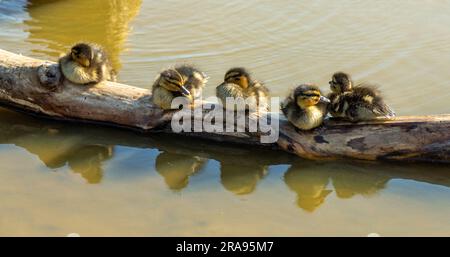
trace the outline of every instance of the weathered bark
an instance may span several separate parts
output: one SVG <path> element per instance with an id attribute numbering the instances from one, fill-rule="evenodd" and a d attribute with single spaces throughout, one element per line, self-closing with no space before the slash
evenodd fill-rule
<path id="1" fill-rule="evenodd" d="M 160 131 L 171 132 L 170 123 L 173 111 L 165 112 L 152 104 L 150 91 L 117 83 L 105 82 L 90 87 L 75 85 L 61 78 L 58 66 L 54 63 L 41 61 L 0 50 L 0 103 L 5 106 L 32 114 L 41 115 L 54 119 L 96 123 L 145 131 Z M 450 115 L 402 117 L 389 121 L 375 121 L 356 124 L 333 120 L 326 121 L 324 125 L 312 131 L 300 131 L 284 120 L 280 120 L 280 138 L 276 144 L 260 144 L 258 133 L 182 133 L 188 135 L 221 141 L 254 145 L 259 145 L 282 149 L 308 159 L 327 159 L 350 158 L 369 160 L 397 160 L 450 162 Z"/>
<path id="2" fill-rule="evenodd" d="M 278 144 L 284 149 L 306 158 L 313 159 L 327 159 L 350 158 L 369 160 L 400 160 L 423 161 L 450 162 L 450 115 L 436 115 L 432 116 L 412 116 L 398 117 L 394 120 L 386 121 L 377 121 L 354 123 L 332 120 L 325 121 L 323 126 L 313 131 L 301 131 L 286 123 L 280 124 L 280 137 Z"/>
<path id="3" fill-rule="evenodd" d="M 150 100 L 151 96 L 149 90 L 108 82 L 101 83 L 95 86 L 80 86 L 74 85 L 62 79 L 58 66 L 54 63 L 41 61 L 17 55 L 0 50 L 0 100 L 5 104 L 38 114 L 43 114 L 53 118 L 62 119 L 74 119 L 110 123 L 118 125 L 146 129 L 151 129 L 165 122 L 163 111 L 153 106 Z"/>

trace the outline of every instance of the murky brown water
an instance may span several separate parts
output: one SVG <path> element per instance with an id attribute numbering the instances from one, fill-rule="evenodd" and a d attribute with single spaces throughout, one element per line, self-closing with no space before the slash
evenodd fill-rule
<path id="1" fill-rule="evenodd" d="M 364 235 L 374 232 L 384 235 L 450 235 L 450 170 L 448 166 L 347 162 L 310 162 L 283 153 L 225 145 L 165 135 L 143 135 L 125 131 L 41 120 L 0 109 L 0 235 L 64 235 L 75 232 L 84 235 Z M 195 63 L 211 77 L 205 95 L 212 95 L 225 70 L 234 65 L 246 66 L 269 86 L 274 96 L 284 96 L 290 87 L 302 82 L 316 82 L 326 91 L 330 75 L 337 70 L 351 71 L 357 81 L 370 81 L 379 83 L 389 103 L 402 115 L 450 113 L 450 1 L 317 1 L 300 3 L 296 1 L 150 1 L 100 0 L 22 1 L 0 0 L 0 48 L 39 58 L 54 60 L 74 42 L 84 40 L 100 43 L 110 52 L 121 82 L 150 89 L 153 79 L 162 68 L 174 63 Z"/>

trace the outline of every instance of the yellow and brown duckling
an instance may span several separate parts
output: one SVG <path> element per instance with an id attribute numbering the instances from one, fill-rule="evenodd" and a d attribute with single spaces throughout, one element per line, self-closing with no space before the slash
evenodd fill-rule
<path id="1" fill-rule="evenodd" d="M 61 70 L 65 78 L 73 83 L 86 85 L 99 83 L 104 80 L 112 81 L 116 81 L 116 73 L 112 67 L 108 57 L 106 53 L 101 46 L 90 43 L 78 43 L 72 47 L 70 53 L 60 58 L 59 62 Z"/>
<path id="2" fill-rule="evenodd" d="M 226 72 L 223 83 L 216 87 L 216 96 L 221 100 L 224 107 L 226 108 L 226 100 L 228 97 L 233 98 L 241 98 L 245 99 L 250 98 L 254 99 L 258 109 L 262 109 L 267 110 L 268 106 L 269 91 L 262 83 L 258 81 L 253 79 L 250 74 L 246 69 L 241 67 L 231 69 Z M 245 108 L 248 109 L 248 106 Z"/>
<path id="3" fill-rule="evenodd" d="M 205 74 L 194 67 L 190 65 L 180 65 L 166 70 L 165 70 L 159 74 L 152 87 L 153 103 L 163 109 L 172 109 L 171 105 L 174 98 L 179 97 L 186 97 L 192 104 L 194 100 L 201 99 L 202 90 L 208 80 Z"/>
<path id="4" fill-rule="evenodd" d="M 353 86 L 353 82 L 349 74 L 342 72 L 338 72 L 333 75 L 332 79 L 329 83 L 332 92 L 328 96 L 331 102 L 329 109 L 330 114 L 334 117 L 342 117 L 354 122 L 371 120 L 379 118 L 385 118 L 387 119 L 395 117 L 395 113 L 389 106 L 385 104 L 383 99 L 378 90 L 374 86 L 366 84 L 363 85 Z"/>
<path id="5" fill-rule="evenodd" d="M 327 113 L 327 109 L 329 101 L 326 97 L 322 96 L 321 92 L 317 86 L 309 84 L 304 84 L 295 88 L 282 104 L 282 111 L 288 120 L 296 127 L 302 130 L 310 130 L 321 125 Z"/>

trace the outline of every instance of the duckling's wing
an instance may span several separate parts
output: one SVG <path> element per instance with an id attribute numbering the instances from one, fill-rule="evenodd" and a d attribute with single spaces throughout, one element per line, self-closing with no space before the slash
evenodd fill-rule
<path id="1" fill-rule="evenodd" d="M 331 116 L 336 117 L 340 117 L 344 116 L 344 115 L 347 110 L 349 106 L 348 101 L 349 103 L 348 95 L 339 94 L 335 93 L 329 93 L 327 97 L 330 101 L 330 102 L 327 106 L 327 110 Z"/>
<path id="2" fill-rule="evenodd" d="M 374 106 L 373 112 L 377 114 L 377 115 L 386 117 L 387 118 L 392 118 L 396 116 L 395 111 L 390 107 L 383 102 L 381 101 L 379 102 L 377 102 Z"/>
<path id="3" fill-rule="evenodd" d="M 367 96 L 371 96 L 373 97 L 380 96 L 380 92 L 377 85 L 364 83 L 362 84 L 360 84 L 354 87 L 352 91 L 354 95 L 357 95 L 362 97 Z"/>
<path id="4" fill-rule="evenodd" d="M 208 78 L 205 73 L 202 72 L 196 68 L 192 65 L 184 64 L 180 65 L 175 66 L 175 70 L 177 70 L 184 78 L 186 82 L 185 83 L 185 87 L 193 94 L 195 99 L 201 98 L 202 90 L 202 88 L 206 85 Z"/>
<path id="5" fill-rule="evenodd" d="M 198 82 L 202 82 L 197 84 L 201 85 L 199 84 L 204 83 L 200 86 L 202 86 L 207 82 L 208 76 L 203 72 L 198 69 L 194 66 L 189 64 L 183 64 L 175 66 L 175 70 L 176 70 L 183 76 L 188 80 L 194 77 Z"/>
<path id="6" fill-rule="evenodd" d="M 269 109 L 269 92 L 268 88 L 263 85 L 263 84 L 259 82 L 255 82 L 251 88 L 250 86 L 250 91 L 248 95 L 248 97 L 254 97 L 256 98 L 256 102 L 258 106 L 258 109 L 262 111 L 268 111 Z"/>
<path id="7" fill-rule="evenodd" d="M 253 87 L 252 87 L 256 94 L 258 94 L 260 96 L 265 96 L 265 97 L 269 96 L 270 92 L 269 90 L 262 82 L 254 81 Z"/>
<path id="8" fill-rule="evenodd" d="M 238 85 L 230 83 L 223 83 L 217 87 L 216 90 L 216 96 L 222 99 L 226 99 L 226 97 L 231 97 L 235 98 L 239 97 L 244 98 L 244 95 L 242 91 Z"/>
<path id="9" fill-rule="evenodd" d="M 110 63 L 109 58 L 109 57 L 104 49 L 99 45 L 95 44 L 91 44 L 92 49 L 94 53 L 94 57 L 93 60 L 96 65 L 101 64 Z"/>
<path id="10" fill-rule="evenodd" d="M 205 73 L 201 71 L 198 71 L 198 72 L 201 76 L 203 80 L 203 81 L 205 85 L 208 81 L 210 77 Z"/>
<path id="11" fill-rule="evenodd" d="M 361 101 L 365 103 L 364 105 L 369 109 L 377 116 L 383 116 L 388 118 L 395 117 L 395 112 L 385 103 L 377 86 L 372 84 L 361 84 L 354 89 L 354 94 L 358 96 Z"/>
<path id="12" fill-rule="evenodd" d="M 200 72 L 199 70 L 192 65 L 186 64 L 175 65 L 174 69 L 182 75 L 186 76 L 187 77 L 191 76 L 194 72 Z"/>
<path id="13" fill-rule="evenodd" d="M 294 107 L 294 101 L 292 96 L 290 95 L 280 104 L 280 108 L 284 115 L 286 116 L 288 115 L 288 111 L 289 109 Z"/>
<path id="14" fill-rule="evenodd" d="M 190 76 L 188 81 L 191 85 L 192 87 L 196 88 L 200 88 L 204 87 L 207 82 L 207 76 L 202 72 L 198 71 L 194 71 L 192 74 L 192 76 Z"/>

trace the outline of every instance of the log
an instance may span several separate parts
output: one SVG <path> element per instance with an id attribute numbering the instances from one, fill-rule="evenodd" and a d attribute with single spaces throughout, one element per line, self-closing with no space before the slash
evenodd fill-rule
<path id="1" fill-rule="evenodd" d="M 280 138 L 277 143 L 286 150 L 308 159 L 335 159 L 352 158 L 364 160 L 393 160 L 439 162 L 450 163 L 450 115 L 433 115 L 431 116 L 405 116 L 387 121 L 380 120 L 367 122 L 353 123 L 334 120 L 326 120 L 323 126 L 313 131 L 301 131 L 286 123 L 280 124 Z"/>
<path id="2" fill-rule="evenodd" d="M 143 132 L 161 132 L 172 133 L 170 122 L 175 111 L 164 111 L 152 104 L 151 95 L 149 90 L 111 82 L 103 82 L 93 86 L 82 86 L 73 84 L 62 78 L 58 65 L 53 62 L 39 60 L 0 50 L 0 102 L 2 106 L 30 114 L 58 120 L 99 124 L 136 130 Z M 275 143 L 264 144 L 260 142 L 260 133 L 240 132 L 231 133 L 215 132 L 183 132 L 182 135 L 199 137 L 217 141 L 266 147 L 272 149 L 282 149 L 307 159 L 341 159 L 350 158 L 364 160 L 420 161 L 450 163 L 450 115 L 432 115 L 430 116 L 420 116 L 400 117 L 388 121 L 378 120 L 369 122 L 353 123 L 331 119 L 325 121 L 322 126 L 311 131 L 302 131 L 295 128 L 283 116 L 279 120 L 279 140 Z"/>

